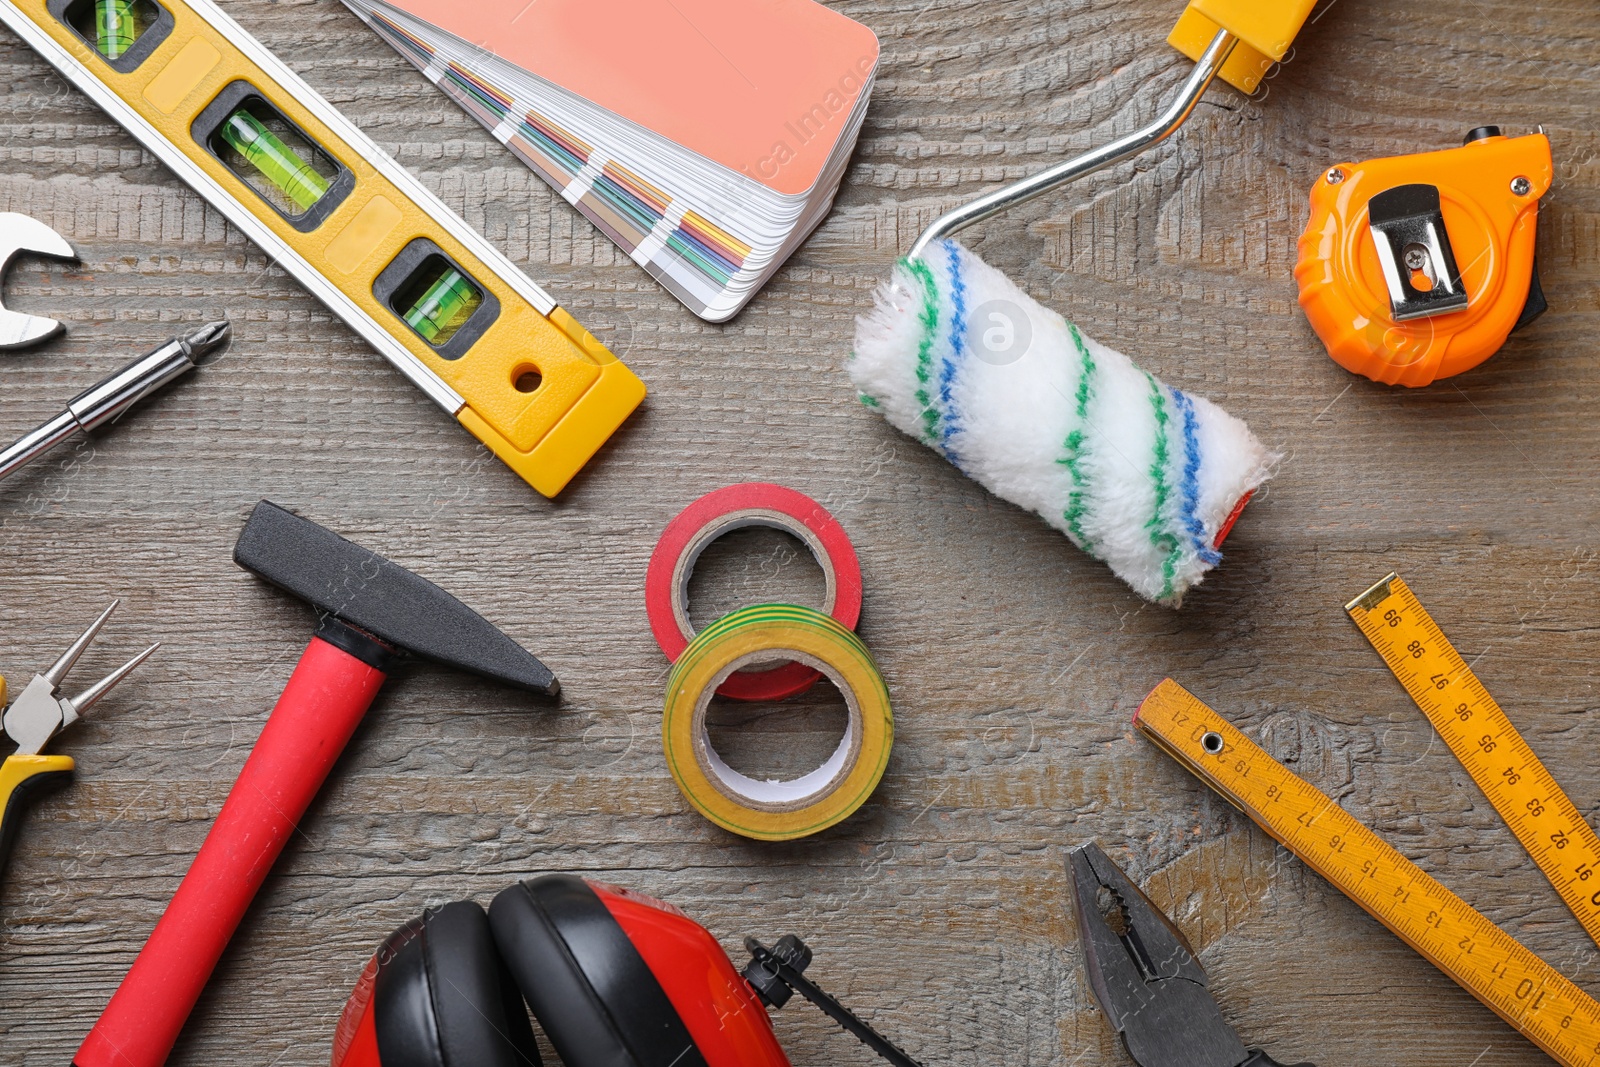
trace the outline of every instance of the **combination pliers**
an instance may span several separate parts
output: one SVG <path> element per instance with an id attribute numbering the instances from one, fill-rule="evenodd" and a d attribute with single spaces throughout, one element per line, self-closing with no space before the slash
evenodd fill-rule
<path id="1" fill-rule="evenodd" d="M 1078 931 L 1090 986 L 1109 1022 L 1122 1037 L 1130 1055 L 1142 1067 L 1283 1067 L 1261 1050 L 1246 1047 L 1232 1027 L 1227 1024 L 1207 988 L 1207 976 L 1182 933 L 1096 844 L 1091 842 L 1071 852 L 1068 868 L 1073 879 Z"/>
<path id="2" fill-rule="evenodd" d="M 120 603 L 115 600 L 48 670 L 34 676 L 9 708 L 5 706 L 6 689 L 4 679 L 0 677 L 0 729 L 17 745 L 16 752 L 0 763 L 0 869 L 5 863 L 16 834 L 21 802 L 49 787 L 66 784 L 75 767 L 73 758 L 42 754 L 46 744 L 60 731 L 78 720 L 84 712 L 161 646 L 154 644 L 74 698 L 60 696 L 62 681 Z"/>

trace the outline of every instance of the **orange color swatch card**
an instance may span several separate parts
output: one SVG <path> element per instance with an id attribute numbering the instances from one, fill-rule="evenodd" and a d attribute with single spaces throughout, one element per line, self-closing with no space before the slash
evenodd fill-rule
<path id="1" fill-rule="evenodd" d="M 865 116 L 880 51 L 874 31 L 812 0 L 344 0 L 365 20 L 698 314 L 717 322 L 733 316 L 826 214 Z"/>

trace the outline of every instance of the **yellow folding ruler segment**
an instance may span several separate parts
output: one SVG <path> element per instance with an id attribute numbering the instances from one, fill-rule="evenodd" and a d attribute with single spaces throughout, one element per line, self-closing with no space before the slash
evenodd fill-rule
<path id="1" fill-rule="evenodd" d="M 1147 697 L 1134 717 L 1137 728 L 1450 978 L 1466 989 L 1559 1063 L 1572 1067 L 1600 1065 L 1600 1004 L 1479 912 L 1412 863 L 1318 789 L 1289 771 L 1218 714 L 1169 678 Z"/>
<path id="2" fill-rule="evenodd" d="M 1600 839 L 1401 578 L 1392 573 L 1345 607 L 1350 615 L 1591 937 L 1600 943 Z"/>
<path id="3" fill-rule="evenodd" d="M 132 134 L 538 491 L 553 497 L 643 399 L 643 383 L 526 276 L 210 0 L 0 0 L 0 19 Z"/>

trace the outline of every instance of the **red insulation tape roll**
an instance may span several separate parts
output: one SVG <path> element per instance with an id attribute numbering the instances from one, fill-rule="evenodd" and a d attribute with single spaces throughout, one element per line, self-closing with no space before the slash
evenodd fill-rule
<path id="1" fill-rule="evenodd" d="M 667 525 L 651 557 L 646 579 L 646 605 L 651 627 L 664 654 L 675 663 L 695 634 L 687 613 L 687 585 L 702 551 L 721 535 L 739 529 L 762 526 L 790 533 L 808 546 L 823 571 L 827 585 L 824 611 L 849 630 L 857 627 L 862 600 L 862 580 L 857 555 L 843 528 L 827 510 L 803 493 L 771 483 L 741 483 L 711 492 L 692 503 Z M 791 661 L 773 669 L 737 671 L 716 689 L 719 696 L 748 701 L 778 700 L 807 691 L 821 676 L 816 669 Z"/>

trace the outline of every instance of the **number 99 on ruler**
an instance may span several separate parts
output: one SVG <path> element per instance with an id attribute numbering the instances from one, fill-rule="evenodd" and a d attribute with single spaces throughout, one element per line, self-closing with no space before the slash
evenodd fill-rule
<path id="1" fill-rule="evenodd" d="M 0 0 L 0 19 L 131 133 L 539 492 L 555 496 L 643 399 L 645 385 L 550 297 L 210 0 Z"/>

